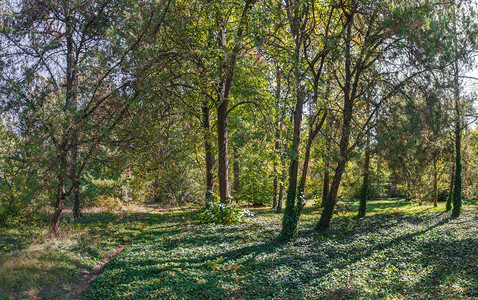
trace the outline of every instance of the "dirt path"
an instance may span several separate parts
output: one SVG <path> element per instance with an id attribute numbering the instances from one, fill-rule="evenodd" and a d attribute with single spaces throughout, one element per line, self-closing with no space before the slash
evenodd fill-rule
<path id="1" fill-rule="evenodd" d="M 102 270 L 105 265 L 112 259 L 117 255 L 123 251 L 136 237 L 144 231 L 144 229 L 136 235 L 127 242 L 121 245 L 112 251 L 97 264 L 96 266 L 89 270 L 85 270 L 82 272 L 83 276 L 81 280 L 77 283 L 73 285 L 71 290 L 68 295 L 68 299 L 80 299 L 81 294 L 86 290 L 87 290 L 91 283 L 97 276 Z"/>
<path id="2" fill-rule="evenodd" d="M 90 287 L 91 283 L 98 275 L 103 269 L 106 264 L 112 259 L 120 253 L 138 237 L 142 233 L 155 227 L 153 226 L 151 227 L 145 226 L 133 237 L 127 242 L 121 245 L 111 252 L 99 262 L 96 266 L 89 270 L 82 271 L 82 277 L 80 281 L 72 286 L 70 293 L 68 295 L 68 299 L 72 299 L 75 300 L 80 299 L 81 294 L 85 291 Z M 152 206 L 152 211 L 167 212 L 172 211 L 179 210 L 188 211 L 196 208 L 169 209 L 165 209 L 157 207 Z"/>

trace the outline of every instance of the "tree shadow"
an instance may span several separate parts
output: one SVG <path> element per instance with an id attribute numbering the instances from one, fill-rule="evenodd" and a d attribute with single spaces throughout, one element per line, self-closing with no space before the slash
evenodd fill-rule
<path id="1" fill-rule="evenodd" d="M 269 231 L 261 238 L 253 238 L 249 235 L 244 235 L 241 231 L 251 231 L 256 235 L 269 227 L 253 225 L 217 228 L 208 232 L 207 226 L 196 226 L 189 228 L 179 225 L 166 230 L 156 229 L 143 234 L 121 254 L 106 266 L 104 273 L 100 275 L 86 297 L 92 299 L 101 296 L 100 291 L 106 289 L 118 297 L 124 294 L 124 289 L 128 290 L 129 295 L 140 298 L 149 293 L 161 298 L 175 297 L 193 299 L 233 299 L 268 298 L 307 299 L 312 297 L 324 299 L 353 299 L 362 295 L 361 289 L 348 283 L 332 285 L 322 285 L 321 280 L 327 280 L 340 269 L 347 269 L 366 260 L 379 260 L 382 252 L 386 254 L 393 249 L 405 249 L 412 241 L 423 248 L 420 253 L 424 256 L 420 261 L 424 265 L 440 265 L 434 262 L 443 249 L 459 247 L 452 243 L 436 245 L 435 241 L 417 242 L 423 236 L 447 224 L 450 220 L 447 215 L 441 214 L 405 215 L 377 214 L 358 221 L 353 220 L 349 217 L 335 218 L 331 230 L 320 234 L 312 230 L 313 221 L 305 222 L 305 228 L 299 232 L 296 240 L 284 243 L 273 238 L 274 233 Z M 402 255 L 389 261 L 375 261 L 377 269 L 385 268 L 392 263 L 403 264 L 414 263 L 417 258 Z M 429 286 L 441 278 L 438 266 L 435 274 L 429 274 L 429 279 L 423 279 L 423 285 Z M 460 249 L 467 249 L 473 245 L 473 239 L 469 238 Z M 397 291 L 406 294 L 406 289 L 395 287 Z M 477 247 L 469 255 L 476 255 Z M 470 272 L 477 272 L 474 266 Z M 421 290 L 418 285 L 413 289 Z M 460 225 L 454 220 L 454 225 Z"/>

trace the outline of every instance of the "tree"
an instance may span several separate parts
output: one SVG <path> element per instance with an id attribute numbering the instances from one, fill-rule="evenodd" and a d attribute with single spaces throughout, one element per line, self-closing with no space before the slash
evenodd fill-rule
<path id="1" fill-rule="evenodd" d="M 396 93 L 402 84 L 398 81 L 407 81 L 413 78 L 413 74 L 402 78 L 398 74 L 401 70 L 392 70 L 395 64 L 396 56 L 392 50 L 403 48 L 403 39 L 409 34 L 408 30 L 418 26 L 429 10 L 429 5 L 411 2 L 404 3 L 391 1 L 381 5 L 365 1 L 354 0 L 339 3 L 340 17 L 343 34 L 340 45 L 343 50 L 336 66 L 334 66 L 336 83 L 340 88 L 342 95 L 342 104 L 338 106 L 341 111 L 341 123 L 338 161 L 327 198 L 319 221 L 316 227 L 317 230 L 324 230 L 329 227 L 343 174 L 352 149 L 356 146 L 360 139 L 355 139 L 354 143 L 350 146 L 354 125 L 354 116 L 357 112 L 357 103 L 364 100 L 364 97 L 377 80 L 381 82 L 390 81 L 389 88 L 380 92 L 379 101 L 363 125 L 359 126 L 358 131 L 363 131 L 364 125 L 368 124 L 382 103 Z M 387 80 L 395 77 L 400 78 L 400 80 Z"/>
<path id="2" fill-rule="evenodd" d="M 287 19 L 288 33 L 290 33 L 289 41 L 285 41 L 290 49 L 288 54 L 292 63 L 292 69 L 291 73 L 292 81 L 291 89 L 294 100 L 292 143 L 290 149 L 290 161 L 287 196 L 282 225 L 282 229 L 280 235 L 282 239 L 290 239 L 296 235 L 298 221 L 304 204 L 304 192 L 310 156 L 310 150 L 313 142 L 324 122 L 327 111 L 320 109 L 312 116 L 302 171 L 302 175 L 299 181 L 299 160 L 301 133 L 304 105 L 309 100 L 315 105 L 319 96 L 319 85 L 321 81 L 323 69 L 331 47 L 329 40 L 333 31 L 332 24 L 332 17 L 334 13 L 334 7 L 326 5 L 317 5 L 313 2 L 307 1 L 285 1 L 284 8 Z M 306 80 L 309 75 L 312 80 L 312 88 L 310 92 L 306 89 Z M 322 117 L 318 120 L 321 113 Z"/>
<path id="3" fill-rule="evenodd" d="M 114 129 L 131 102 L 139 93 L 135 86 L 138 68 L 129 65 L 132 54 L 153 24 L 156 28 L 160 26 L 169 2 L 146 7 L 144 17 L 139 17 L 142 12 L 138 9 L 129 10 L 134 4 L 127 1 L 89 1 L 84 3 L 64 1 L 24 1 L 13 7 L 10 14 L 6 16 L 1 30 L 2 52 L 1 57 L 7 66 L 1 76 L 3 107 L 20 121 L 20 134 L 38 143 L 37 151 L 45 153 L 41 165 L 52 173 L 51 179 L 55 185 L 54 212 L 51 219 L 50 232 L 57 235 L 63 208 L 67 198 L 77 192 L 79 181 L 85 168 L 103 139 Z M 123 12 L 127 10 L 131 13 L 125 20 Z M 115 26 L 122 19 L 125 27 Z M 75 206 L 78 214 L 78 202 Z"/>

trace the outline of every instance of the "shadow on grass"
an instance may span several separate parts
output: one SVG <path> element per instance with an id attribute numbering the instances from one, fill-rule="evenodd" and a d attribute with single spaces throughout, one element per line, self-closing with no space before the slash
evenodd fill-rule
<path id="1" fill-rule="evenodd" d="M 439 255 L 448 248 L 462 250 L 471 248 L 474 242 L 472 238 L 463 239 L 459 245 L 454 242 L 438 242 L 440 237 L 434 231 L 450 223 L 448 216 L 441 214 L 405 215 L 377 214 L 355 222 L 349 217 L 335 218 L 333 229 L 320 235 L 312 231 L 313 220 L 305 224 L 305 230 L 300 230 L 296 240 L 288 243 L 281 243 L 274 239 L 280 220 L 276 219 L 273 229 L 266 223 L 230 227 L 186 226 L 179 224 L 175 227 L 159 228 L 144 233 L 129 247 L 104 269 L 104 273 L 99 276 L 85 296 L 90 299 L 110 299 L 125 297 L 147 298 L 230 299 L 269 298 L 304 299 L 315 298 L 353 299 L 363 294 L 361 289 L 347 283 L 326 284 L 322 281 L 333 281 L 338 270 L 361 266 L 365 261 L 375 266 L 377 272 L 387 269 L 391 264 L 404 265 L 418 263 L 435 268 L 413 288 L 417 291 L 425 291 L 426 295 L 443 295 L 427 291 L 459 269 L 455 264 L 450 271 L 440 269 Z M 391 283 L 387 283 L 395 292 L 406 294 L 410 292 L 404 287 L 396 287 Z M 274 212 L 261 210 L 256 216 L 266 217 Z M 419 259 L 407 255 L 407 250 L 420 254 Z M 467 257 L 476 256 L 477 247 L 467 253 Z M 451 259 L 459 252 L 450 252 L 443 259 Z M 434 233 L 433 240 L 422 240 L 423 236 L 429 235 Z M 317 210 L 311 207 L 306 214 Z M 471 272 L 475 272 L 477 268 L 472 266 Z M 453 220 L 455 227 L 460 225 Z"/>
<path id="2" fill-rule="evenodd" d="M 478 297 L 478 242 L 476 238 L 467 238 L 465 239 L 445 242 L 437 240 L 424 245 L 424 251 L 426 255 L 423 260 L 423 264 L 433 266 L 432 271 L 420 281 L 414 285 L 417 290 L 426 287 L 437 287 L 426 292 L 433 297 L 440 298 L 440 289 L 448 290 L 452 290 L 453 286 L 457 281 L 458 278 L 466 278 L 470 283 L 464 284 L 466 289 L 461 296 L 466 297 Z"/>

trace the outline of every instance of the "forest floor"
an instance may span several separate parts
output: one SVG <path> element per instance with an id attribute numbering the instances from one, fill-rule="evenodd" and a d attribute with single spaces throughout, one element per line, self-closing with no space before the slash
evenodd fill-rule
<path id="1" fill-rule="evenodd" d="M 85 283 L 85 276 L 116 250 L 136 237 L 122 252 L 112 258 L 78 298 L 83 299 L 355 299 L 478 299 L 478 202 L 466 202 L 460 219 L 449 219 L 449 213 L 444 213 L 444 202 L 435 208 L 428 204 L 420 206 L 396 199 L 370 201 L 368 216 L 358 221 L 353 218 L 358 204 L 352 205 L 349 212 L 343 211 L 334 218 L 329 231 L 319 234 L 312 230 L 319 217 L 320 210 L 306 206 L 300 224 L 298 239 L 289 243 L 279 243 L 275 239 L 280 229 L 281 216 L 266 208 L 251 209 L 255 215 L 239 225 L 201 225 L 194 222 L 196 211 L 163 212 L 140 209 L 114 213 L 90 212 L 80 221 L 63 223 L 63 237 L 52 240 L 41 238 L 38 229 L 30 228 L 2 230 L 0 237 L 0 299 L 21 298 L 70 299 L 75 288 Z"/>

